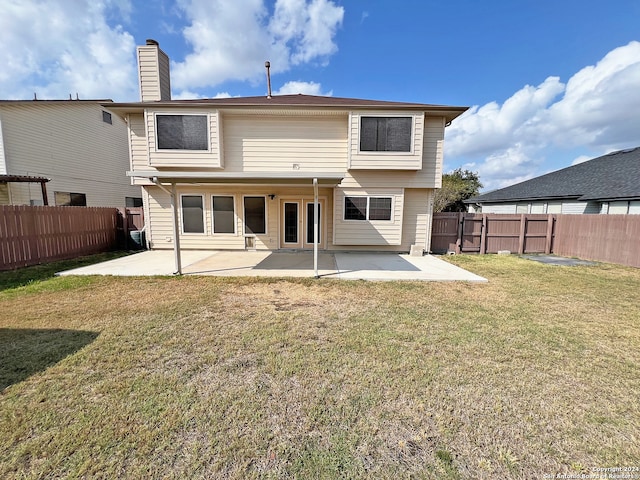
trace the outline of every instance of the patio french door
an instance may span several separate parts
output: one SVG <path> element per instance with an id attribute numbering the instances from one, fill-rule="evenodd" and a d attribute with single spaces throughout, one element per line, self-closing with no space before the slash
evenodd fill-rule
<path id="1" fill-rule="evenodd" d="M 314 217 L 314 204 L 313 199 L 302 198 L 304 199 L 282 199 L 280 211 L 280 248 L 299 249 L 313 249 Z M 324 199 L 319 200 L 318 239 L 319 248 L 325 248 L 324 243 Z"/>

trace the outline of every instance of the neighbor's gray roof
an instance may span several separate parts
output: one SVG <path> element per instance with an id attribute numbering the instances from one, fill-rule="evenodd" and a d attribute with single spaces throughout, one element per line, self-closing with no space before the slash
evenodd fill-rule
<path id="1" fill-rule="evenodd" d="M 507 187 L 468 199 L 465 203 L 495 203 L 515 201 L 561 199 L 576 199 L 582 201 L 640 199 L 640 146 L 636 148 L 618 151 L 569 167 Z"/>

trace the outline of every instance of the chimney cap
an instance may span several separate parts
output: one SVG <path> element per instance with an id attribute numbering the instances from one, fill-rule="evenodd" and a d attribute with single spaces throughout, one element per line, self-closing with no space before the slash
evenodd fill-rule
<path id="1" fill-rule="evenodd" d="M 159 46 L 159 44 L 156 40 L 152 39 L 146 39 L 146 45 L 152 45 Z"/>

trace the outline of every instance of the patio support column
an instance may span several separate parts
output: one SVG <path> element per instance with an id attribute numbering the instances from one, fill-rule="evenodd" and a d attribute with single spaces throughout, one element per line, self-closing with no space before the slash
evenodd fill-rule
<path id="1" fill-rule="evenodd" d="M 45 181 L 41 181 L 40 183 L 43 200 L 43 204 L 44 206 L 48 206 L 48 198 L 46 186 L 46 182 Z"/>
<path id="2" fill-rule="evenodd" d="M 314 199 L 314 229 L 313 233 L 314 245 L 314 272 L 315 278 L 319 278 L 318 269 L 318 240 L 319 242 L 318 233 L 319 216 L 318 191 L 318 179 L 313 177 Z"/>
<path id="3" fill-rule="evenodd" d="M 176 190 L 176 184 L 172 182 L 171 187 L 171 202 L 173 213 L 173 225 L 174 247 L 175 266 L 175 270 L 174 274 L 178 275 L 182 275 L 181 257 L 180 248 L 180 236 L 178 208 L 178 200 Z"/>

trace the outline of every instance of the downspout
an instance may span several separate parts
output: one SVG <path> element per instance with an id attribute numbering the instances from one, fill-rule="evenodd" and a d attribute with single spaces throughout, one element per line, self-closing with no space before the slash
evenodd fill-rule
<path id="1" fill-rule="evenodd" d="M 182 275 L 179 228 L 179 222 L 177 201 L 176 188 L 176 184 L 171 182 L 171 191 L 161 184 L 157 177 L 150 178 L 154 184 L 170 196 L 173 218 L 174 251 L 175 270 L 174 275 Z"/>
<path id="2" fill-rule="evenodd" d="M 314 240 L 314 274 L 316 279 L 319 278 L 318 269 L 318 226 L 319 220 L 318 187 L 318 182 L 317 178 L 313 178 L 314 198 L 314 234 L 313 232 Z"/>

